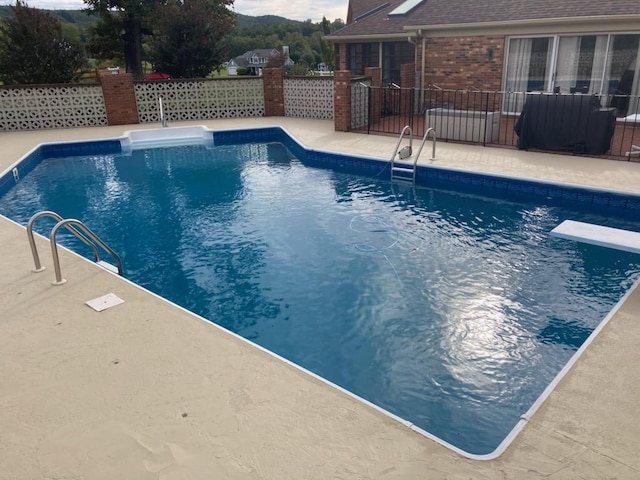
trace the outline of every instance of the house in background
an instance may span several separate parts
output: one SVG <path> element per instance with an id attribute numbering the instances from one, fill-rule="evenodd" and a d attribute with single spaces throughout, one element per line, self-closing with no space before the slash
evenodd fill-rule
<path id="1" fill-rule="evenodd" d="M 335 44 L 336 69 L 362 75 L 366 67 L 380 67 L 383 82 L 401 84 L 401 65 L 411 64 L 415 75 L 409 87 L 519 92 L 573 92 L 609 95 L 609 103 L 616 101 L 613 95 L 640 95 L 640 0 L 619 0 L 607 2 L 600 0 L 478 0 L 474 2 L 455 0 L 349 0 L 347 26 L 325 38 Z M 623 114 L 640 112 L 627 112 L 626 105 L 615 105 Z"/>
<path id="2" fill-rule="evenodd" d="M 262 75 L 262 69 L 266 67 L 270 59 L 282 55 L 286 56 L 284 63 L 285 68 L 292 66 L 296 63 L 289 57 L 289 50 L 287 46 L 283 46 L 282 53 L 276 49 L 258 49 L 245 52 L 244 54 L 229 61 L 227 65 L 227 71 L 229 75 L 238 75 L 238 68 L 243 67 L 247 69 L 247 73 L 251 75 Z"/>

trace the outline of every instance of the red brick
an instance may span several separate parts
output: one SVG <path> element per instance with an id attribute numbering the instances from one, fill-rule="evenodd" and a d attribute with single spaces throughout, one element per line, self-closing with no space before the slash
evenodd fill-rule
<path id="1" fill-rule="evenodd" d="M 139 123 L 135 93 L 133 83 L 133 78 L 131 74 L 125 73 L 112 74 L 110 71 L 99 71 L 99 78 L 103 93 L 108 123 L 110 125 L 118 125 L 135 124 Z"/>

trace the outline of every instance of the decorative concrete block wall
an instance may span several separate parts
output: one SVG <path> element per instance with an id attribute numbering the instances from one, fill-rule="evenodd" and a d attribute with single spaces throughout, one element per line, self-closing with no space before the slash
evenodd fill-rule
<path id="1" fill-rule="evenodd" d="M 334 97 L 333 93 L 334 83 L 333 78 L 329 77 L 284 77 L 284 116 L 289 117 L 324 119 L 333 119 L 334 115 Z"/>
<path id="2" fill-rule="evenodd" d="M 12 131 L 78 127 L 107 125 L 107 117 L 102 90 L 99 85 L 29 85 L 27 86 L 0 86 L 0 131 Z"/>

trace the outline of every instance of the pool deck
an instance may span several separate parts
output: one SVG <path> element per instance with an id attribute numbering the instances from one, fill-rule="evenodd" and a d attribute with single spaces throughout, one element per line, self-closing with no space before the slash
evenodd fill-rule
<path id="1" fill-rule="evenodd" d="M 24 228 L 0 216 L 0 479 L 280 479 L 640 479 L 640 288 L 636 288 L 508 448 L 497 459 L 481 461 L 465 458 L 287 363 L 67 251 L 60 251 L 66 285 L 55 286 L 48 241 L 37 238 L 45 272 L 31 273 L 32 261 Z M 434 164 L 458 168 L 636 192 L 640 192 L 640 163 L 447 144 L 440 142 Z M 392 154 L 397 138 L 333 132 L 333 122 L 287 118 L 259 118 L 175 123 L 221 129 L 280 124 L 307 147 L 386 158 Z M 41 142 L 119 137 L 126 130 L 159 127 L 153 125 L 0 133 L 0 172 Z M 99 313 L 86 306 L 85 301 L 110 293 L 116 294 L 126 302 Z"/>

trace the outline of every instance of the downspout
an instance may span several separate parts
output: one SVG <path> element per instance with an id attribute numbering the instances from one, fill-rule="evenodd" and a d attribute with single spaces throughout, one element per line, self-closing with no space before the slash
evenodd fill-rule
<path id="1" fill-rule="evenodd" d="M 421 55 L 420 68 L 420 78 L 418 83 L 420 91 L 420 105 L 424 105 L 424 92 L 425 72 L 426 52 L 425 54 L 426 44 L 426 37 L 422 35 L 422 29 L 415 30 L 415 36 L 421 39 L 422 43 Z M 414 45 L 417 45 L 417 41 L 413 36 L 408 37 L 408 42 Z M 417 65 L 417 51 L 414 55 L 414 61 Z"/>
<path id="2" fill-rule="evenodd" d="M 417 62 L 418 64 L 418 59 L 416 57 L 418 56 L 416 51 L 415 50 L 416 45 L 418 44 L 417 40 L 412 37 L 407 37 L 407 42 L 414 46 L 413 47 L 414 52 L 413 55 L 413 60 L 414 66 Z M 424 78 L 424 74 L 420 73 L 420 79 L 421 79 L 418 83 L 420 90 L 420 92 L 422 92 L 422 78 Z M 419 105 L 423 104 L 422 98 L 423 94 L 421 93 L 420 94 L 420 101 Z M 414 102 L 416 99 L 414 95 L 414 97 Z M 415 71 L 414 74 L 415 76 Z"/>
<path id="3" fill-rule="evenodd" d="M 420 86 L 420 106 L 424 105 L 424 93 L 425 71 L 425 63 L 426 59 L 425 55 L 426 45 L 426 40 L 425 36 L 422 36 L 421 65 Z M 419 34 L 422 34 L 421 30 L 418 30 Z"/>

